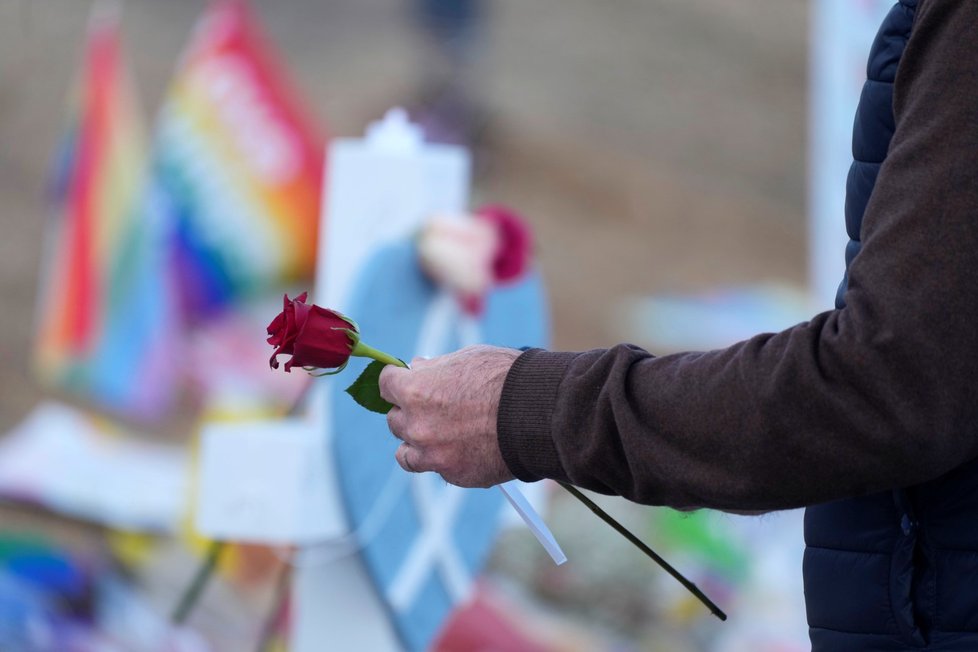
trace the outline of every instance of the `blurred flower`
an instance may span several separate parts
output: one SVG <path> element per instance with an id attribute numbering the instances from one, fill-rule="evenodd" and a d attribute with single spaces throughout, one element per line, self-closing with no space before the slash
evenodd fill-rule
<path id="1" fill-rule="evenodd" d="M 427 275 L 438 285 L 453 291 L 462 296 L 479 296 L 488 291 L 493 281 L 492 268 L 498 245 L 498 235 L 492 224 L 481 220 L 437 217 L 430 220 L 422 227 L 417 240 L 417 248 L 420 264 Z"/>
<path id="2" fill-rule="evenodd" d="M 497 244 L 492 263 L 493 280 L 497 285 L 517 280 L 523 276 L 530 265 L 533 243 L 532 231 L 523 219 L 511 210 L 502 206 L 492 205 L 481 208 L 476 215 L 482 222 L 492 225 L 497 235 Z"/>
<path id="3" fill-rule="evenodd" d="M 512 211 L 500 206 L 490 206 L 479 210 L 471 219 L 440 217 L 433 218 L 423 226 L 418 236 L 417 249 L 421 267 L 434 283 L 456 293 L 467 312 L 477 314 L 481 312 L 485 295 L 493 286 L 519 280 L 529 267 L 532 250 L 532 234 L 526 223 Z"/>

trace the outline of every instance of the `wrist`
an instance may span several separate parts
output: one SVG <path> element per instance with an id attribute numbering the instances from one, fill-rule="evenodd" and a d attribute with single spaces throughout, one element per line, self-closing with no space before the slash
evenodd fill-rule
<path id="1" fill-rule="evenodd" d="M 504 382 L 500 397 L 496 423 L 498 443 L 503 460 L 516 478 L 529 482 L 547 478 L 562 480 L 568 479 L 559 459 L 552 429 L 553 414 L 556 407 L 559 387 L 565 372 L 577 354 L 552 352 L 539 349 L 531 349 L 522 353 L 512 364 Z"/>

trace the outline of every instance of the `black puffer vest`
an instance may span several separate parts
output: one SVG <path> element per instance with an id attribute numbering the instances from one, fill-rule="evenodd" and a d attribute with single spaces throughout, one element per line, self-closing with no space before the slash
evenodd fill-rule
<path id="1" fill-rule="evenodd" d="M 805 518 L 806 551 L 804 561 L 805 590 L 811 641 L 816 652 L 915 650 L 919 649 L 978 652 L 978 461 L 964 465 L 937 480 L 915 486 L 808 508 Z M 846 267 L 859 252 L 861 220 L 894 131 L 893 80 L 913 25 L 917 0 L 901 0 L 888 14 L 872 46 L 865 83 L 855 118 L 853 141 L 854 160 L 847 180 L 846 225 L 850 240 L 846 250 Z M 844 307 L 845 277 L 837 298 L 837 307 Z"/>

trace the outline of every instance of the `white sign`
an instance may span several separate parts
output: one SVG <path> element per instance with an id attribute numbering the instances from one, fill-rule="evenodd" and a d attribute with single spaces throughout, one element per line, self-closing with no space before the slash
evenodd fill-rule
<path id="1" fill-rule="evenodd" d="M 329 509 L 326 455 L 320 429 L 304 418 L 268 421 L 211 423 L 204 426 L 201 437 L 198 501 L 196 528 L 203 535 L 213 539 L 272 544 L 311 543 L 329 536 L 322 517 Z"/>

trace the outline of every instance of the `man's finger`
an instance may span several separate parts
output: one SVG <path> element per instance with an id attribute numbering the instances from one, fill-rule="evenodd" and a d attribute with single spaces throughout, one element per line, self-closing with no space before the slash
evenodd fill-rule
<path id="1" fill-rule="evenodd" d="M 382 370 L 378 380 L 380 394 L 383 399 L 394 405 L 402 405 L 403 391 L 404 385 L 409 379 L 409 370 L 388 363 Z"/>
<path id="2" fill-rule="evenodd" d="M 427 366 L 431 361 L 430 357 L 424 356 L 417 356 L 412 359 L 410 367 L 413 369 L 417 369 L 421 367 Z"/>
<path id="3" fill-rule="evenodd" d="M 394 436 L 402 441 L 410 444 L 409 436 L 405 414 L 401 408 L 395 405 L 387 414 L 387 421 L 389 429 Z"/>
<path id="4" fill-rule="evenodd" d="M 420 465 L 421 463 L 420 457 L 421 449 L 410 445 L 406 443 L 402 443 L 395 452 L 395 458 L 401 468 L 410 473 L 419 473 L 423 471 Z"/>

